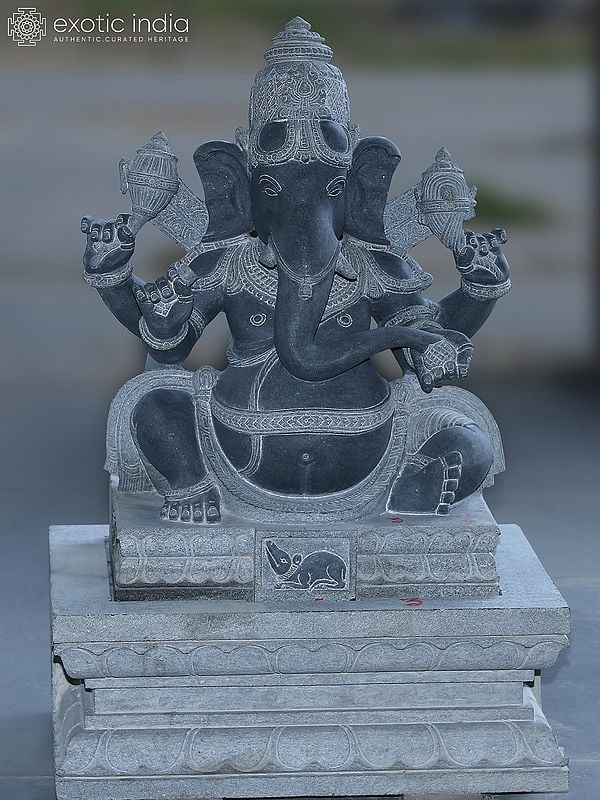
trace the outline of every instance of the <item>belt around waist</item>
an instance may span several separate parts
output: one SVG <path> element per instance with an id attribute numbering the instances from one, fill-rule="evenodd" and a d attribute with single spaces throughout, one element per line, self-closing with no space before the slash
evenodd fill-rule
<path id="1" fill-rule="evenodd" d="M 210 404 L 213 417 L 231 430 L 244 434 L 257 435 L 320 433 L 339 434 L 360 434 L 378 428 L 392 417 L 395 405 L 393 399 L 390 395 L 382 402 L 366 409 L 337 409 L 323 408 L 268 410 L 244 410 L 227 406 L 212 396 Z"/>

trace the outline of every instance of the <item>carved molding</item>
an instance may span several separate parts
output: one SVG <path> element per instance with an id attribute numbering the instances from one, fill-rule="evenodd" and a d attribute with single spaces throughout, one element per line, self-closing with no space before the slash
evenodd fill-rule
<path id="1" fill-rule="evenodd" d="M 497 578 L 495 560 L 492 553 L 466 554 L 406 554 L 358 556 L 358 583 L 383 586 L 405 582 L 422 582 L 490 581 Z"/>
<path id="2" fill-rule="evenodd" d="M 226 586 L 230 588 L 245 587 L 252 588 L 254 573 L 254 557 L 215 557 L 201 556 L 184 558 L 117 558 L 114 567 L 119 586 L 166 586 L 183 584 L 189 586 Z"/>
<path id="3" fill-rule="evenodd" d="M 430 670 L 511 669 L 539 669 L 551 666 L 568 643 L 566 635 L 548 637 L 517 637 L 504 640 L 497 637 L 480 637 L 476 639 L 440 638 L 367 640 L 354 641 L 338 640 L 321 643 L 309 640 L 288 642 L 271 640 L 232 642 L 214 641 L 200 644 L 196 642 L 171 642 L 93 643 L 56 645 L 55 652 L 64 663 L 67 673 L 74 678 L 115 677 L 265 674 L 285 674 Z"/>
<path id="4" fill-rule="evenodd" d="M 167 558 L 171 557 L 188 558 L 241 557 L 254 555 L 254 529 L 221 528 L 216 526 L 207 532 L 190 530 L 170 532 L 162 530 L 155 532 L 145 530 L 125 529 L 118 532 L 119 554 L 124 558 Z"/>
<path id="5" fill-rule="evenodd" d="M 500 528 L 494 525 L 457 525 L 437 531 L 418 526 L 406 526 L 398 524 L 393 528 L 387 531 L 381 528 L 361 526 L 358 547 L 359 556 L 422 554 L 495 553 Z"/>
<path id="6" fill-rule="evenodd" d="M 80 733 L 73 737 L 59 773 L 78 776 L 176 774 L 245 774 L 361 772 L 394 770 L 514 768 L 560 766 L 567 763 L 546 723 L 502 722 L 445 723 L 377 725 L 268 726 L 236 728 L 144 729 L 123 729 Z"/>

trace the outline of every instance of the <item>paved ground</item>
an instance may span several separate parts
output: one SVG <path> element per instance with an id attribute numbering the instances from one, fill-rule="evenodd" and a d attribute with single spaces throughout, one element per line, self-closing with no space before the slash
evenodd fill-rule
<path id="1" fill-rule="evenodd" d="M 48 800 L 52 799 L 48 638 L 47 524 L 105 521 L 106 482 L 102 471 L 104 418 L 115 388 L 142 366 L 142 354 L 134 338 L 123 332 L 80 278 L 81 240 L 76 227 L 83 211 L 107 215 L 127 207 L 118 193 L 116 163 L 164 126 L 182 158 L 182 176 L 192 184 L 191 153 L 200 140 L 231 134 L 244 115 L 249 75 L 220 74 L 201 81 L 198 74 L 154 67 L 105 67 L 101 80 L 93 64 L 77 70 L 32 70 L 0 85 L 0 105 L 5 113 L 0 139 L 3 175 L 11 195 L 3 233 L 4 270 L 0 311 L 3 328 L 3 459 L 0 469 L 3 557 L 0 561 L 0 800 Z M 362 133 L 387 133 L 401 144 L 407 162 L 397 190 L 411 184 L 442 142 L 471 173 L 548 198 L 562 220 L 544 233 L 519 231 L 510 240 L 519 288 L 507 299 L 478 341 L 479 357 L 473 371 L 483 382 L 477 389 L 501 422 L 509 468 L 488 497 L 499 521 L 520 523 L 573 608 L 573 647 L 545 677 L 545 709 L 573 763 L 573 786 L 568 800 L 596 800 L 600 783 L 599 701 L 600 621 L 600 562 L 598 494 L 598 396 L 589 386 L 577 385 L 564 371 L 560 383 L 526 383 L 523 388 L 497 381 L 498 372 L 522 378 L 556 362 L 564 366 L 590 352 L 591 295 L 586 270 L 587 155 L 581 143 L 587 129 L 588 80 L 583 72 L 357 75 L 352 85 L 355 117 L 369 120 Z M 173 254 L 152 231 L 144 232 L 136 262 L 146 276 L 160 272 Z M 213 326 L 198 359 L 218 364 L 224 327 Z M 450 285 L 450 268 L 432 248 L 428 251 L 441 286 Z M 403 103 L 389 103 L 391 93 Z"/>

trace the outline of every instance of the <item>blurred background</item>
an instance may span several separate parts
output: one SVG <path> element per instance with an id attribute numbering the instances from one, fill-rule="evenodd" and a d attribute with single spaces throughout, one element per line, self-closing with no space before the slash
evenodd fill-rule
<path id="1" fill-rule="evenodd" d="M 193 149 L 209 138 L 233 139 L 236 126 L 245 124 L 250 85 L 272 36 L 298 13 L 326 38 L 349 85 L 353 117 L 364 135 L 384 135 L 398 143 L 404 156 L 394 179 L 393 195 L 413 185 L 443 144 L 479 188 L 476 230 L 506 227 L 514 287 L 475 340 L 476 353 L 469 385 L 494 412 L 503 433 L 508 469 L 486 496 L 499 521 L 520 523 L 575 612 L 573 646 L 546 678 L 546 710 L 573 763 L 572 799 L 595 800 L 600 779 L 598 660 L 600 656 L 600 596 L 597 486 L 599 474 L 597 283 L 592 267 L 590 234 L 594 214 L 592 149 L 593 99 L 591 5 L 581 0 L 246 0 L 53 2 L 39 0 L 38 10 L 49 17 L 82 17 L 100 14 L 190 17 L 188 44 L 58 43 L 49 34 L 37 47 L 18 47 L 3 33 L 0 38 L 0 152 L 2 167 L 2 443 L 2 543 L 0 551 L 0 798 L 46 800 L 52 796 L 48 673 L 47 524 L 94 523 L 107 520 L 106 477 L 102 470 L 104 427 L 109 402 L 119 386 L 144 367 L 141 343 L 120 326 L 81 278 L 82 237 L 78 222 L 84 213 L 107 218 L 130 208 L 119 190 L 117 163 L 163 129 L 179 158 L 180 176 L 200 194 L 192 158 Z M 148 224 L 137 237 L 135 273 L 150 279 L 162 274 L 180 252 Z M 429 296 L 439 298 L 458 285 L 450 253 L 431 240 L 414 251 L 424 268 L 436 276 Z M 208 328 L 191 361 L 222 366 L 227 327 L 220 317 Z M 386 375 L 394 375 L 393 362 L 385 354 L 377 359 Z M 23 3 L 0 3 L 3 20 Z"/>

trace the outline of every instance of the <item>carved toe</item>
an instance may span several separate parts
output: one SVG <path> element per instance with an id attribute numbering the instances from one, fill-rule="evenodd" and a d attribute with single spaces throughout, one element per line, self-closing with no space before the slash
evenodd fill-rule
<path id="1" fill-rule="evenodd" d="M 204 516 L 203 507 L 203 503 L 199 502 L 193 504 L 193 523 L 199 523 L 203 522 Z"/>
<path id="2" fill-rule="evenodd" d="M 207 523 L 215 523 L 221 521 L 221 516 L 220 511 L 217 505 L 211 502 L 207 503 L 206 518 Z"/>

